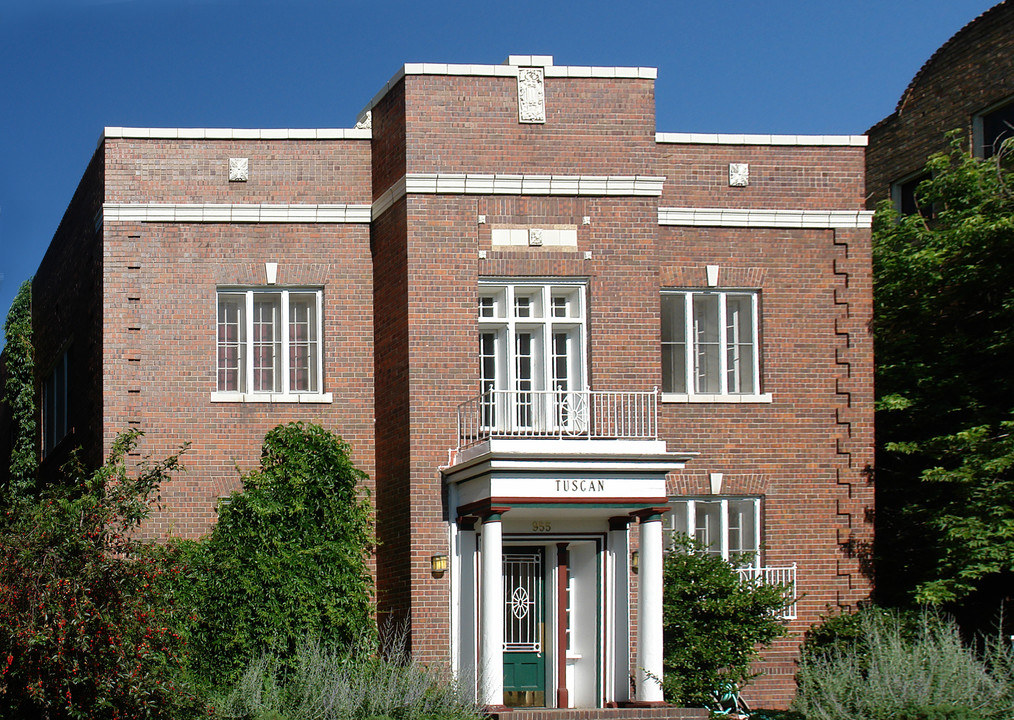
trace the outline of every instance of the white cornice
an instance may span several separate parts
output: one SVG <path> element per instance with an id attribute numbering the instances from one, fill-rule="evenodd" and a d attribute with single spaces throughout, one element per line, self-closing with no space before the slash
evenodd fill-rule
<path id="1" fill-rule="evenodd" d="M 390 79 L 361 111 L 358 116 L 359 121 L 406 75 L 482 76 L 491 77 L 518 77 L 520 65 L 512 64 L 491 65 L 479 64 L 416 63 L 406 63 Z M 646 79 L 655 80 L 657 76 L 657 68 L 649 67 L 615 67 L 542 65 L 547 59 L 551 62 L 552 56 L 528 56 L 534 65 L 544 67 L 544 77 L 549 78 L 595 78 L 618 79 Z M 526 56 L 510 56 L 508 63 L 512 60 L 519 61 Z"/>
<path id="2" fill-rule="evenodd" d="M 119 138 L 142 139 L 186 139 L 219 140 L 367 140 L 372 138 L 372 130 L 351 128 L 267 129 L 199 128 L 150 128 L 106 127 L 102 138 L 113 139 Z"/>
<path id="3" fill-rule="evenodd" d="M 364 204 L 284 204 L 142 203 L 103 203 L 103 219 L 107 222 L 156 222 L 235 223 L 314 223 L 322 224 L 345 223 L 367 223 L 371 222 L 370 205 Z"/>
<path id="4" fill-rule="evenodd" d="M 373 219 L 379 217 L 395 202 L 407 193 L 424 194 L 451 194 L 559 196 L 660 196 L 665 178 L 660 176 L 531 175 L 519 174 L 443 173 L 410 173 L 399 179 L 373 203 Z"/>
<path id="5" fill-rule="evenodd" d="M 744 209 L 730 208 L 685 208 L 661 207 L 658 211 L 658 221 L 660 225 L 671 226 L 749 227 L 758 228 L 839 228 L 843 229 L 871 227 L 873 211 L 829 210 Z"/>
<path id="6" fill-rule="evenodd" d="M 762 134 L 725 134 L 703 133 L 675 133 L 657 132 L 656 143 L 692 144 L 747 145 L 804 146 L 839 146 L 866 147 L 869 139 L 864 135 L 784 135 Z"/>

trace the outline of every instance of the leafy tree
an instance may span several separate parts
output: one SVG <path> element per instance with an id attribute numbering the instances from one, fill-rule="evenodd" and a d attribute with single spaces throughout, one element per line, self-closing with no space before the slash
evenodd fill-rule
<path id="1" fill-rule="evenodd" d="M 664 646 L 664 672 L 663 687 L 667 701 L 684 706 L 701 706 L 711 701 L 712 694 L 726 683 L 744 684 L 750 677 L 748 666 L 757 655 L 757 646 L 767 644 L 784 633 L 785 629 L 776 612 L 786 607 L 788 587 L 743 580 L 733 565 L 719 557 L 705 552 L 703 547 L 684 536 L 677 536 L 677 551 L 667 554 L 664 565 L 663 616 Z"/>
<path id="2" fill-rule="evenodd" d="M 26 280 L 21 286 L 10 308 L 4 327 L 6 345 L 3 351 L 6 364 L 6 376 L 1 399 L 7 405 L 11 415 L 12 429 L 11 455 L 5 478 L 0 474 L 0 482 L 5 482 L 0 489 L 0 506 L 7 506 L 28 495 L 34 487 L 37 465 L 34 376 L 34 355 L 31 316 L 31 280 Z"/>
<path id="3" fill-rule="evenodd" d="M 875 338 L 876 343 L 878 402 L 878 592 L 882 602 L 962 602 L 970 619 L 990 619 L 1014 586 L 1014 361 L 1014 180 L 1011 145 L 987 161 L 971 157 L 956 138 L 949 153 L 934 155 L 926 165 L 931 177 L 917 188 L 918 201 L 929 217 L 918 214 L 900 216 L 886 202 L 877 211 L 874 228 Z"/>
<path id="4" fill-rule="evenodd" d="M 105 465 L 89 475 L 73 461 L 64 468 L 64 482 L 52 486 L 38 500 L 27 499 L 4 512 L 0 537 L 0 715 L 6 717 L 75 718 L 185 718 L 205 714 L 202 704 L 178 680 L 184 647 L 172 629 L 175 606 L 155 589 L 165 569 L 134 536 L 139 524 L 146 517 L 159 486 L 178 466 L 178 454 L 129 474 L 125 459 L 136 445 L 140 433 L 132 432 L 119 436 Z"/>
<path id="5" fill-rule="evenodd" d="M 243 488 L 221 505 L 219 519 L 208 539 L 190 548 L 194 601 L 199 621 L 193 629 L 192 646 L 198 672 L 220 684 L 236 680 L 252 657 L 268 652 L 285 661 L 293 659 L 300 644 L 311 638 L 327 647 L 341 646 L 351 648 L 372 642 L 376 635 L 373 617 L 373 583 L 367 560 L 373 543 L 371 510 L 360 483 L 367 477 L 351 463 L 349 445 L 318 425 L 291 423 L 272 429 L 264 439 L 260 468 L 243 477 Z"/>

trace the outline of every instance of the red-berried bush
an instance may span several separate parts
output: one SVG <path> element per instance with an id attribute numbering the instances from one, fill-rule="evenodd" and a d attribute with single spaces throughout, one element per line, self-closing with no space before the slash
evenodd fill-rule
<path id="1" fill-rule="evenodd" d="M 43 492 L 39 498 L 18 503 L 5 511 L 0 530 L 0 716 L 52 718 L 185 718 L 207 715 L 207 709 L 182 680 L 184 645 L 173 629 L 179 625 L 173 615 L 178 612 L 163 574 L 179 572 L 179 566 L 164 561 L 164 551 L 137 540 L 136 530 L 157 499 L 158 488 L 179 466 L 179 454 L 128 472 L 127 456 L 136 447 L 140 433 L 128 432 L 116 439 L 106 465 L 91 474 L 73 462 L 64 467 L 64 481 Z"/>

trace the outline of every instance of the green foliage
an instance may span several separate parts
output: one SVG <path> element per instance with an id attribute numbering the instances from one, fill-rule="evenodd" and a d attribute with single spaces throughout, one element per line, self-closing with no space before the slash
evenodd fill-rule
<path id="1" fill-rule="evenodd" d="M 26 280 L 21 286 L 10 308 L 4 327 L 6 345 L 3 351 L 5 358 L 7 375 L 0 400 L 9 407 L 12 423 L 12 442 L 11 455 L 5 486 L 0 487 L 0 507 L 5 507 L 29 496 L 34 487 L 37 464 L 34 376 L 34 350 L 32 336 L 31 303 L 31 280 Z"/>
<path id="2" fill-rule="evenodd" d="M 789 587 L 742 580 L 731 564 L 714 555 L 704 552 L 702 547 L 683 536 L 677 536 L 678 551 L 667 554 L 664 566 L 664 691 L 668 702 L 686 706 L 702 706 L 725 683 L 744 684 L 749 678 L 748 666 L 757 653 L 757 646 L 769 643 L 784 633 L 784 626 L 775 614 L 785 606 Z"/>
<path id="3" fill-rule="evenodd" d="M 244 477 L 242 491 L 234 493 L 221 507 L 219 520 L 207 541 L 189 547 L 192 602 L 200 621 L 191 629 L 194 665 L 200 673 L 219 682 L 233 682 L 243 671 L 249 659 L 267 652 L 284 663 L 295 657 L 300 639 L 314 636 L 326 647 L 356 647 L 372 642 L 376 635 L 372 610 L 372 577 L 366 561 L 373 542 L 371 509 L 360 484 L 366 476 L 351 463 L 349 445 L 319 426 L 291 423 L 271 430 L 264 439 L 260 468 Z"/>
<path id="4" fill-rule="evenodd" d="M 1014 341 L 1014 178 L 1010 145 L 989 161 L 972 158 L 955 142 L 950 153 L 934 155 L 926 166 L 932 177 L 917 188 L 920 206 L 933 209 L 931 219 L 918 214 L 901 217 L 886 203 L 878 209 L 874 226 L 875 333 L 877 366 L 878 488 L 878 547 L 886 549 L 878 556 L 878 597 L 887 603 L 977 601 L 978 618 L 990 618 L 1014 585 L 1014 425 Z"/>
<path id="5" fill-rule="evenodd" d="M 1009 718 L 1014 710 L 1014 656 L 1008 643 L 987 643 L 983 658 L 962 643 L 955 623 L 928 612 L 915 620 L 871 607 L 848 619 L 836 618 L 829 622 L 846 633 L 839 635 L 834 628 L 812 629 L 811 637 L 824 637 L 823 643 L 809 643 L 800 660 L 797 695 L 792 706 L 809 720 L 853 720 L 858 717 L 870 720 L 987 720 Z"/>
<path id="6" fill-rule="evenodd" d="M 478 720 L 479 713 L 470 692 L 434 670 L 412 661 L 404 652 L 386 653 L 382 657 L 329 649 L 316 642 L 299 642 L 292 663 L 281 663 L 276 656 L 266 654 L 253 659 L 231 691 L 216 707 L 217 717 L 257 720 L 294 720 L 310 717 L 327 720 Z"/>
<path id="7" fill-rule="evenodd" d="M 37 500 L 26 500 L 5 512 L 0 540 L 0 715 L 6 717 L 89 718 L 186 718 L 203 714 L 203 706 L 175 679 L 181 668 L 182 643 L 171 627 L 175 608 L 154 590 L 165 569 L 134 536 L 161 484 L 178 468 L 178 454 L 129 474 L 125 459 L 137 444 L 139 433 L 131 432 L 117 437 L 106 465 L 89 475 L 75 462 L 64 468 L 64 478 Z"/>

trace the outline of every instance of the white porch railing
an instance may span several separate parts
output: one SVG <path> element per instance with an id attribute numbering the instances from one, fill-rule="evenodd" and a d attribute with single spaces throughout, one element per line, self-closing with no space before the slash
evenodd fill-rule
<path id="1" fill-rule="evenodd" d="M 658 388 L 648 392 L 602 391 L 511 391 L 491 390 L 458 406 L 458 448 L 462 449 L 489 439 L 512 438 L 648 439 L 656 440 L 658 431 Z"/>
<path id="2" fill-rule="evenodd" d="M 779 618 L 789 620 L 796 619 L 797 615 L 796 604 L 796 578 L 797 564 L 793 563 L 787 566 L 747 567 L 736 568 L 743 582 L 751 582 L 786 586 L 788 588 L 786 593 L 787 605 L 777 613 Z"/>

